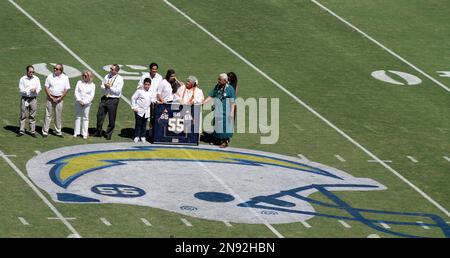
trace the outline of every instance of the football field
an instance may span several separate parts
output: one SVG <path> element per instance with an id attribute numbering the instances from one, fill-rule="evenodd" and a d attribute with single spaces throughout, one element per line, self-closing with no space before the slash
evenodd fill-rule
<path id="1" fill-rule="evenodd" d="M 209 0 L 55 1 L 8 0 L 0 2 L 0 90 L 0 237 L 256 237 L 329 237 L 336 238 L 357 237 L 450 237 L 450 47 L 449 0 L 389 0 L 368 1 L 346 0 Z M 146 174 L 139 161 L 123 159 L 118 152 L 135 150 L 130 134 L 134 129 L 134 116 L 128 101 L 136 89 L 137 80 L 152 61 L 158 63 L 161 76 L 172 67 L 183 82 L 191 73 L 198 78 L 200 87 L 207 94 L 215 84 L 219 73 L 233 71 L 238 75 L 239 98 L 279 99 L 279 114 L 268 121 L 279 120 L 279 138 L 275 144 L 262 144 L 260 138 L 268 135 L 261 124 L 257 133 L 236 133 L 232 138 L 230 150 L 222 155 L 240 155 L 236 167 L 243 171 L 215 171 L 211 164 L 203 161 L 204 155 L 213 160 L 217 147 L 201 142 L 199 147 L 180 148 L 177 154 L 168 146 L 140 144 L 138 150 L 160 151 L 190 159 L 189 167 L 167 165 L 169 169 L 151 175 L 144 180 L 161 179 L 148 185 L 146 202 L 109 201 L 81 203 L 60 199 L 33 175 L 53 173 L 58 158 L 110 151 L 123 165 L 123 171 L 112 167 L 111 174 L 127 173 L 122 182 L 95 168 L 100 174 L 74 178 L 74 184 L 90 180 L 125 185 L 140 184 L 136 176 Z M 47 72 L 56 63 L 63 63 L 70 78 L 71 90 L 65 99 L 63 115 L 63 139 L 51 135 L 44 139 L 40 133 L 44 120 L 46 96 L 43 90 L 38 97 L 37 127 L 38 137 L 17 137 L 20 98 L 18 82 L 28 64 L 34 64 L 43 87 Z M 75 111 L 73 89 L 83 70 L 90 69 L 95 73 L 96 94 L 90 114 L 91 131 L 95 128 L 97 107 L 103 93 L 98 86 L 112 63 L 120 64 L 125 83 L 112 141 L 91 137 L 86 140 L 72 137 Z M 281 176 L 272 178 L 273 186 L 264 168 L 271 167 L 269 159 L 281 169 L 304 169 L 313 173 L 308 177 Z M 224 189 L 218 200 L 201 206 L 203 199 L 185 195 L 191 189 L 205 194 Z M 324 175 L 339 178 L 343 182 L 320 181 Z M 88 166 L 100 161 L 88 158 L 78 166 Z M 259 158 L 258 164 L 239 160 L 246 155 L 250 159 Z M 203 174 L 198 181 L 191 177 L 194 169 Z M 224 203 L 230 195 L 239 205 Z M 247 220 L 238 216 L 241 212 L 250 214 Z M 247 168 L 254 168 L 254 172 L 244 175 Z M 71 189 L 61 183 L 61 191 Z M 161 158 L 158 164 L 171 163 Z M 36 164 L 49 169 L 44 172 Z"/>

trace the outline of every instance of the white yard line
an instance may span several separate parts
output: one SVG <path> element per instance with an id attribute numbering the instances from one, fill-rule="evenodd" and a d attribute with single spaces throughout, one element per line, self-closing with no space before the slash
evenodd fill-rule
<path id="1" fill-rule="evenodd" d="M 351 228 L 351 226 L 349 224 L 342 220 L 338 220 L 338 222 L 344 226 L 346 228 Z"/>
<path id="2" fill-rule="evenodd" d="M 206 166 L 203 163 L 196 160 L 196 162 L 199 166 L 203 168 L 203 170 L 207 173 L 223 187 L 233 196 L 240 202 L 238 203 L 244 203 L 244 200 L 230 187 L 219 177 L 216 175 Z M 270 224 L 263 218 L 260 215 L 254 208 L 249 207 L 249 211 L 277 236 L 279 238 L 284 238 L 284 236 L 280 233 Z M 188 155 L 194 160 L 195 160 L 195 159 L 191 153 L 185 149 L 180 149 L 183 151 Z"/>
<path id="3" fill-rule="evenodd" d="M 143 218 L 141 218 L 141 221 L 147 226 L 152 226 L 152 225 L 147 219 Z"/>
<path id="4" fill-rule="evenodd" d="M 335 154 L 334 156 L 340 161 L 342 162 L 346 162 L 346 160 L 339 155 Z"/>
<path id="5" fill-rule="evenodd" d="M 450 88 L 449 88 L 442 83 L 437 80 L 423 71 L 396 53 L 379 42 L 369 35 L 358 28 L 329 9 L 315 0 L 311 0 L 311 1 L 322 9 L 326 11 L 336 18 L 362 35 L 366 38 L 374 43 L 395 57 L 415 70 L 421 74 L 429 79 L 436 84 L 441 87 L 449 93 L 450 93 Z"/>
<path id="6" fill-rule="evenodd" d="M 405 156 L 414 163 L 418 163 L 418 159 L 417 161 L 413 156 Z"/>
<path id="7" fill-rule="evenodd" d="M 183 218 L 180 219 L 183 223 L 184 224 L 188 227 L 192 227 L 192 224 L 187 220 Z"/>
<path id="8" fill-rule="evenodd" d="M 20 169 L 18 169 L 16 165 L 0 150 L 0 155 L 8 164 L 27 184 L 36 194 L 53 212 L 69 230 L 69 231 L 78 236 L 81 237 L 81 236 L 75 229 L 64 217 L 56 208 L 40 191 L 24 174 Z"/>
<path id="9" fill-rule="evenodd" d="M 378 160 L 380 164 L 421 195 L 435 206 L 449 217 L 450 217 L 450 213 L 442 206 L 420 189 L 387 164 L 383 162 L 376 156 L 371 152 L 336 126 L 292 93 L 279 83 L 273 79 L 241 55 L 231 48 L 210 32 L 203 27 L 190 17 L 180 10 L 175 6 L 166 0 L 163 0 L 164 2 L 178 13 L 184 17 L 209 36 L 249 66 L 284 92 L 309 111 L 345 138 L 364 152 L 374 160 Z"/>
<path id="10" fill-rule="evenodd" d="M 443 156 L 443 158 L 449 162 L 450 162 L 450 158 L 446 156 Z"/>
<path id="11" fill-rule="evenodd" d="M 112 225 L 106 218 L 102 217 L 101 216 L 100 220 L 103 224 L 107 226 L 111 226 Z"/>
<path id="12" fill-rule="evenodd" d="M 59 39 L 40 23 L 35 19 L 27 12 L 20 6 L 12 0 L 7 0 L 13 5 L 27 17 L 41 29 L 48 35 L 57 43 L 71 55 L 79 62 L 89 70 L 102 82 L 103 78 L 88 64 L 75 53 L 68 47 Z M 122 95 L 121 96 L 121 97 L 127 104 L 131 106 L 130 102 L 127 98 Z"/>
<path id="13" fill-rule="evenodd" d="M 308 223 L 305 221 L 301 221 L 300 221 L 302 225 L 303 223 L 303 226 L 307 228 L 311 228 L 312 226 Z"/>
<path id="14" fill-rule="evenodd" d="M 29 226 L 30 224 L 22 217 L 18 217 L 19 221 L 24 225 Z"/>

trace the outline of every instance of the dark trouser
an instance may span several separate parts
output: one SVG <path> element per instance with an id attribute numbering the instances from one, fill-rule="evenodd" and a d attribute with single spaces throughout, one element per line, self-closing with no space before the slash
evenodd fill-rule
<path id="1" fill-rule="evenodd" d="M 107 98 L 106 96 L 102 96 L 100 104 L 99 102 L 99 106 L 97 114 L 97 133 L 101 133 L 106 114 L 108 114 L 109 122 L 108 127 L 105 133 L 106 138 L 107 137 L 111 137 L 115 124 L 117 109 L 119 102 L 119 98 Z"/>
<path id="2" fill-rule="evenodd" d="M 146 118 L 139 116 L 136 112 L 135 114 L 135 137 L 139 137 L 141 138 L 147 136 L 145 135 L 146 131 L 146 127 L 148 118 Z"/>

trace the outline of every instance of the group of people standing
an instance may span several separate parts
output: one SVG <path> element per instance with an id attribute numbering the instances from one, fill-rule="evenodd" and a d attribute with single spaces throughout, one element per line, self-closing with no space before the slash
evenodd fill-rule
<path id="1" fill-rule="evenodd" d="M 237 87 L 237 77 L 233 72 L 219 74 L 218 82 L 205 98 L 202 90 L 198 86 L 198 79 L 191 74 L 184 83 L 178 80 L 174 69 L 169 69 L 164 78 L 158 73 L 158 67 L 157 63 L 150 63 L 148 72 L 143 74 L 138 83 L 137 88 L 131 99 L 131 108 L 134 112 L 135 118 L 135 134 L 134 141 L 146 142 L 146 127 L 151 116 L 151 105 L 158 103 L 179 103 L 184 105 L 203 104 L 215 99 L 215 131 L 213 135 L 222 147 L 227 147 L 234 131 L 230 125 L 234 123 L 235 102 Z M 120 66 L 114 63 L 110 68 L 110 72 L 103 78 L 100 86 L 103 92 L 98 108 L 96 129 L 94 137 L 104 137 L 110 141 L 114 130 L 118 106 L 124 84 L 123 77 L 119 74 Z M 69 78 L 63 72 L 64 68 L 62 64 L 56 64 L 53 69 L 53 73 L 47 76 L 44 86 L 45 92 L 47 96 L 44 123 L 41 134 L 44 138 L 48 136 L 53 113 L 55 114 L 55 135 L 62 138 L 62 115 L 64 100 L 70 88 Z M 37 96 L 42 89 L 39 78 L 34 75 L 34 67 L 30 65 L 26 67 L 26 75 L 19 80 L 19 88 L 21 96 L 20 119 L 19 137 L 25 135 L 25 122 L 28 116 L 31 136 L 36 138 L 36 128 Z M 87 70 L 82 72 L 82 80 L 77 81 L 74 94 L 75 100 L 75 110 L 74 137 L 82 136 L 84 140 L 88 138 L 89 118 L 90 109 L 95 95 L 95 85 L 93 81 L 93 73 Z M 103 124 L 107 115 L 109 122 L 105 132 L 103 130 Z"/>

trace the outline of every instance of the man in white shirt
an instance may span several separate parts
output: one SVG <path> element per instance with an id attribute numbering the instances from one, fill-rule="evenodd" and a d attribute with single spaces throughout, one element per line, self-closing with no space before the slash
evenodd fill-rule
<path id="1" fill-rule="evenodd" d="M 26 67 L 26 75 L 20 78 L 19 85 L 19 89 L 21 96 L 21 109 L 19 121 L 20 127 L 17 137 L 23 136 L 25 133 L 25 122 L 28 114 L 29 124 L 32 137 L 36 138 L 35 127 L 35 118 L 37 110 L 37 96 L 41 90 L 41 86 L 39 78 L 36 76 L 34 76 L 34 67 L 30 65 Z"/>
<path id="2" fill-rule="evenodd" d="M 156 97 L 150 92 L 151 84 L 152 82 L 150 78 L 145 78 L 143 87 L 136 90 L 131 99 L 132 109 L 135 113 L 135 135 L 134 142 L 138 142 L 140 139 L 142 142 L 146 142 L 146 136 L 145 138 L 147 120 L 150 116 L 150 109 L 151 103 L 156 102 Z"/>
<path id="3" fill-rule="evenodd" d="M 55 113 L 55 130 L 57 136 L 63 138 L 61 128 L 62 120 L 61 120 L 63 108 L 63 100 L 67 93 L 70 88 L 69 77 L 63 73 L 63 64 L 56 64 L 54 68 L 54 72 L 48 76 L 45 82 L 45 91 L 47 95 L 46 111 L 42 133 L 44 138 L 48 136 L 48 133 L 52 117 L 53 110 Z"/>
<path id="4" fill-rule="evenodd" d="M 155 89 L 155 93 L 156 91 L 156 89 L 161 81 L 163 80 L 162 76 L 158 73 L 157 72 L 158 68 L 158 64 L 156 63 L 151 63 L 149 66 L 149 72 L 144 73 L 140 79 L 138 83 L 137 88 L 142 88 L 144 83 L 144 79 L 146 78 L 150 78 L 151 80 L 151 86 L 150 90 Z"/>
<path id="5" fill-rule="evenodd" d="M 108 113 L 109 123 L 107 129 L 105 133 L 105 137 L 107 140 L 111 140 L 112 135 L 115 124 L 117 109 L 122 92 L 122 90 L 124 83 L 123 77 L 119 75 L 120 66 L 117 64 L 113 64 L 110 69 L 110 73 L 107 74 L 102 81 L 101 87 L 104 91 L 104 95 L 101 99 L 98 110 L 97 115 L 97 129 L 94 135 L 96 137 L 101 137 L 103 124 L 103 123 Z"/>
<path id="6" fill-rule="evenodd" d="M 178 99 L 181 104 L 185 105 L 202 104 L 204 100 L 204 96 L 203 92 L 198 86 L 198 81 L 196 77 L 192 75 L 187 78 L 186 83 L 186 84 L 181 86 L 178 90 L 176 94 Z"/>

